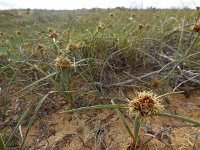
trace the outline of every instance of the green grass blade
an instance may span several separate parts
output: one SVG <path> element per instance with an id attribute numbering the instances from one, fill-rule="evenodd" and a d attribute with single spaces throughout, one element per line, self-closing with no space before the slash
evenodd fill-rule
<path id="1" fill-rule="evenodd" d="M 116 109 L 116 111 L 121 121 L 125 127 L 128 133 L 133 140 L 134 142 L 134 136 L 126 121 L 124 117 L 120 111 L 118 110 L 120 109 Z M 115 104 L 115 103 L 112 99 L 111 101 L 114 106 Z"/>
<path id="2" fill-rule="evenodd" d="M 185 92 L 183 91 L 180 91 L 176 92 L 172 92 L 164 94 L 157 96 L 158 99 L 163 97 L 176 94 L 181 94 Z"/>
<path id="3" fill-rule="evenodd" d="M 26 116 L 29 110 L 29 108 L 27 108 L 24 112 L 17 124 L 11 134 L 6 142 L 6 146 L 9 144 L 16 133 L 16 132 L 24 119 Z"/>
<path id="4" fill-rule="evenodd" d="M 36 65 L 33 65 L 29 63 L 26 63 L 29 65 L 33 67 L 38 71 L 42 73 L 43 75 L 48 76 L 48 74 Z M 54 85 L 56 87 L 58 87 L 59 86 L 57 82 L 51 77 L 53 76 L 50 76 L 49 79 Z M 58 72 L 57 71 L 57 73 L 58 73 Z"/>
<path id="5" fill-rule="evenodd" d="M 177 115 L 170 114 L 166 113 L 159 113 L 156 115 L 161 116 L 168 117 L 183 121 L 185 121 L 193 124 L 197 126 L 200 126 L 200 122 L 198 121 L 193 120 L 189 118 Z"/>
<path id="6" fill-rule="evenodd" d="M 47 77 L 48 76 L 48 78 L 55 87 L 60 93 L 61 95 L 67 99 L 67 97 L 65 93 L 65 91 L 63 91 L 60 87 L 60 85 L 51 77 L 53 76 L 49 76 L 49 74 L 48 74 L 36 65 L 33 65 L 27 62 L 26 64 L 31 66 L 35 68 L 36 68 L 36 70 L 40 72 Z M 55 75 L 59 73 L 60 72 L 55 72 L 54 71 Z"/>
<path id="7" fill-rule="evenodd" d="M 63 113 L 67 112 L 68 113 L 82 111 L 86 110 L 99 109 L 123 109 L 128 108 L 128 104 L 114 104 L 116 105 L 109 104 L 111 105 L 97 105 L 93 106 L 83 107 L 75 109 L 67 110 L 60 113 Z"/>
<path id="8" fill-rule="evenodd" d="M 134 125 L 134 137 L 135 139 L 134 140 L 135 144 L 134 142 L 136 148 L 137 145 L 139 140 L 139 138 L 140 132 L 143 120 L 142 116 L 139 114 L 137 114 L 135 118 Z"/>
<path id="9" fill-rule="evenodd" d="M 78 114 L 76 113 L 74 113 L 75 118 L 78 124 L 81 128 L 83 131 L 88 132 L 89 132 L 87 129 L 87 128 L 84 123 L 85 122 L 80 121 L 82 120 L 80 119 Z"/>
<path id="10" fill-rule="evenodd" d="M 14 94 L 17 94 L 21 92 L 26 90 L 27 89 L 32 88 L 30 87 L 34 86 L 40 82 L 49 78 L 57 74 L 57 72 L 55 72 L 53 73 L 48 75 L 44 77 L 29 85 L 17 92 Z"/>
<path id="11" fill-rule="evenodd" d="M 3 140 L 1 136 L 0 137 L 0 150 L 6 150 L 6 147 Z"/>
<path id="12" fill-rule="evenodd" d="M 30 129 L 31 129 L 32 124 L 33 125 L 36 115 L 43 103 L 45 101 L 49 94 L 46 94 L 46 95 L 42 97 L 36 107 L 32 117 L 31 118 L 29 122 L 27 130 L 21 145 L 21 148 L 19 149 L 22 149 L 25 142 L 25 141 Z"/>
<path id="13" fill-rule="evenodd" d="M 27 56 L 27 60 L 26 58 L 25 60 L 21 62 L 21 64 L 18 68 L 14 73 L 8 84 L 5 96 L 5 100 L 8 101 L 9 98 L 8 97 L 11 86 L 11 84 L 14 80 L 14 79 L 19 71 L 20 71 L 21 68 L 26 62 L 27 61 L 36 53 L 34 53 L 28 57 Z M 7 105 L 6 105 L 3 111 L 3 114 L 5 114 L 7 109 Z"/>

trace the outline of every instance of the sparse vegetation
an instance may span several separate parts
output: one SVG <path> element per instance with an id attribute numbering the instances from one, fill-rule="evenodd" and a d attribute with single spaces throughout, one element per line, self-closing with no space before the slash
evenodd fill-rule
<path id="1" fill-rule="evenodd" d="M 16 10 L 0 11 L 0 25 L 0 149 L 34 149 L 53 148 L 62 149 L 68 147 L 72 149 L 91 149 L 100 147 L 102 149 L 134 149 L 142 148 L 147 149 L 151 147 L 159 149 L 179 149 L 183 147 L 194 150 L 200 148 L 199 135 L 199 116 L 194 114 L 200 114 L 199 103 L 188 102 L 189 110 L 183 113 L 177 114 L 175 106 L 182 110 L 183 105 L 180 100 L 172 101 L 174 95 L 189 97 L 192 93 L 197 92 L 200 87 L 200 47 L 199 38 L 200 24 L 200 10 L 181 9 L 162 10 L 154 9 L 141 10 L 133 9 L 117 8 L 115 9 L 100 9 L 64 11 L 42 10 Z M 87 125 L 87 118 L 95 118 L 90 124 L 104 121 L 103 126 L 109 124 L 109 117 L 103 120 L 99 108 L 108 108 L 112 115 L 119 117 L 128 133 L 119 131 L 115 134 L 123 139 L 111 139 L 112 135 L 109 131 L 104 131 L 110 143 L 106 142 L 102 139 L 97 140 L 102 132 L 103 128 L 93 132 L 94 126 Z M 71 136 L 67 142 L 51 141 L 50 137 L 57 134 L 57 130 L 63 130 L 54 124 L 65 124 L 69 129 L 72 121 L 76 123 L 82 132 L 71 134 L 71 130 L 64 133 Z M 167 135 L 168 141 L 161 136 L 163 131 L 158 131 L 158 126 L 170 134 L 175 128 L 188 127 L 189 137 L 187 142 L 181 143 L 171 135 Z M 188 122 L 193 125 L 177 122 L 165 122 L 164 117 L 169 117 Z M 86 111 L 81 115 L 76 113 L 78 110 L 96 109 L 91 111 Z M 148 135 L 164 145 L 159 145 L 152 141 Z M 162 101 L 157 100 L 158 96 L 154 94 L 162 95 Z M 187 135 L 183 136 L 177 129 L 178 136 L 187 138 Z M 55 123 L 60 117 L 64 117 L 61 122 Z M 85 137 L 91 130 L 93 134 Z M 152 122 L 156 128 L 154 133 Z M 132 134 L 132 127 L 134 123 L 134 130 Z M 112 113 L 115 108 L 117 113 Z M 159 124 L 157 117 L 161 120 Z M 124 141 L 125 135 L 128 139 Z M 47 146 L 45 140 L 49 141 Z M 174 114 L 171 109 L 175 109 Z M 67 116 L 67 121 L 63 115 Z M 76 146 L 72 146 L 74 141 Z"/>

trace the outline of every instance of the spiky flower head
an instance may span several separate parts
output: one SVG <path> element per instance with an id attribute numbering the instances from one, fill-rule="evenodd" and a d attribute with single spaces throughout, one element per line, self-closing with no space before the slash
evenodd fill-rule
<path id="1" fill-rule="evenodd" d="M 52 28 L 48 28 L 47 31 L 49 32 L 50 36 L 50 38 L 55 38 L 56 39 L 58 35 L 57 34 L 56 30 Z"/>
<path id="2" fill-rule="evenodd" d="M 0 59 L 3 59 L 5 55 L 2 53 L 0 53 Z"/>
<path id="3" fill-rule="evenodd" d="M 23 43 L 22 47 L 23 45 L 23 48 L 27 49 L 30 48 L 30 44 L 28 43 Z"/>
<path id="4" fill-rule="evenodd" d="M 10 37 L 11 40 L 14 40 L 15 38 L 12 34 Z"/>
<path id="5" fill-rule="evenodd" d="M 55 32 L 55 29 L 51 28 L 49 28 L 46 30 L 50 33 Z"/>
<path id="6" fill-rule="evenodd" d="M 194 26 L 192 28 L 193 31 L 199 33 L 200 33 L 200 20 L 198 20 Z"/>
<path id="7" fill-rule="evenodd" d="M 151 87 L 154 88 L 159 88 L 162 83 L 161 79 L 158 77 L 154 77 L 156 78 L 152 78 L 151 81 Z"/>
<path id="8" fill-rule="evenodd" d="M 55 66 L 58 71 L 61 71 L 69 69 L 72 67 L 71 62 L 68 58 L 63 56 L 60 56 L 56 58 L 55 62 Z"/>
<path id="9" fill-rule="evenodd" d="M 136 28 L 135 29 L 134 28 L 132 32 L 133 34 L 137 34 L 141 31 L 137 28 Z"/>
<path id="10" fill-rule="evenodd" d="M 56 39 L 58 36 L 56 32 L 52 32 L 51 34 L 50 32 L 50 38 L 52 38 Z"/>
<path id="11" fill-rule="evenodd" d="M 145 27 L 144 26 L 143 24 L 139 24 L 138 27 L 139 30 L 141 30 Z"/>
<path id="12" fill-rule="evenodd" d="M 77 45 L 78 48 L 84 48 L 82 47 L 86 46 L 86 42 L 84 41 L 80 41 L 82 42 L 78 42 Z"/>
<path id="13" fill-rule="evenodd" d="M 78 45 L 74 42 L 71 40 L 70 40 L 67 46 L 67 50 L 72 51 L 77 50 L 78 49 Z"/>
<path id="14" fill-rule="evenodd" d="M 114 14 L 113 13 L 109 13 L 108 17 L 114 17 Z"/>
<path id="15" fill-rule="evenodd" d="M 149 29 L 150 27 L 149 23 L 148 25 L 147 23 L 145 26 L 146 29 Z"/>
<path id="16" fill-rule="evenodd" d="M 19 31 L 17 31 L 17 34 L 19 35 L 23 34 Z"/>
<path id="17" fill-rule="evenodd" d="M 137 15 L 134 13 L 132 13 L 131 16 L 133 18 Z"/>
<path id="18" fill-rule="evenodd" d="M 143 117 L 155 115 L 159 112 L 161 112 L 163 109 L 163 105 L 162 105 L 157 97 L 158 96 L 154 93 L 146 91 L 142 91 L 144 92 L 137 92 L 135 96 L 129 103 L 129 109 L 130 113 L 134 113 L 136 112 L 140 113 Z"/>
<path id="19" fill-rule="evenodd" d="M 38 44 L 36 47 L 36 49 L 41 51 L 45 50 L 45 46 L 42 44 Z"/>
<path id="20" fill-rule="evenodd" d="M 83 41 L 76 43 L 71 40 L 70 40 L 67 46 L 67 50 L 72 51 L 82 48 L 86 45 L 86 42 Z"/>
<path id="21" fill-rule="evenodd" d="M 106 25 L 103 23 L 99 22 L 99 23 L 96 28 L 97 32 L 101 31 L 105 29 L 106 29 Z"/>

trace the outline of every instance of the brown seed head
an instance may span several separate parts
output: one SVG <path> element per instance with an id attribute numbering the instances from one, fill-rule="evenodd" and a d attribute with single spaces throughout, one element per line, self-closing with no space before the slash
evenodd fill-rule
<path id="1" fill-rule="evenodd" d="M 76 44 L 78 48 L 81 48 L 85 46 L 86 44 L 86 42 L 84 41 L 80 41 L 82 42 L 79 42 Z"/>
<path id="2" fill-rule="evenodd" d="M 72 51 L 77 50 L 78 49 L 78 45 L 74 42 L 70 40 L 67 46 L 67 50 Z"/>
<path id="3" fill-rule="evenodd" d="M 23 46 L 23 48 L 27 49 L 30 48 L 30 44 L 28 43 L 24 43 Z"/>
<path id="4" fill-rule="evenodd" d="M 57 34 L 56 32 L 51 32 L 50 34 L 50 38 L 55 38 L 56 39 L 58 35 Z"/>
<path id="5" fill-rule="evenodd" d="M 157 15 L 155 15 L 155 18 L 158 19 L 160 17 Z"/>
<path id="6" fill-rule="evenodd" d="M 51 28 L 49 28 L 46 30 L 50 33 L 55 32 L 55 29 Z"/>
<path id="7" fill-rule="evenodd" d="M 30 72 L 36 72 L 37 70 L 35 66 L 31 66 L 29 69 Z"/>
<path id="8" fill-rule="evenodd" d="M 154 88 L 158 88 L 161 84 L 162 82 L 160 78 L 158 77 L 154 77 L 156 78 L 152 78 L 151 81 L 151 86 Z"/>
<path id="9" fill-rule="evenodd" d="M 132 13 L 131 16 L 133 18 L 137 15 L 134 13 Z"/>
<path id="10" fill-rule="evenodd" d="M 105 29 L 106 29 L 106 25 L 100 22 L 99 23 L 96 28 L 97 32 L 101 31 Z"/>
<path id="11" fill-rule="evenodd" d="M 159 100 L 157 99 L 157 95 L 151 92 L 144 91 L 142 92 L 137 92 L 135 97 L 129 102 L 129 109 L 130 113 L 139 112 L 143 117 L 148 116 L 156 115 L 157 113 L 162 111 L 163 109 L 163 105 L 161 105 Z"/>
<path id="12" fill-rule="evenodd" d="M 41 51 L 45 50 L 45 46 L 42 44 L 38 44 L 36 47 L 36 49 Z"/>
<path id="13" fill-rule="evenodd" d="M 141 30 L 143 29 L 144 25 L 140 24 L 139 23 L 138 29 Z"/>
<path id="14" fill-rule="evenodd" d="M 5 55 L 2 53 L 0 53 L 0 59 L 3 59 Z"/>
<path id="15" fill-rule="evenodd" d="M 50 38 L 55 38 L 56 39 L 58 35 L 57 34 L 56 30 L 52 28 L 48 28 L 47 31 L 49 32 L 50 36 Z"/>
<path id="16" fill-rule="evenodd" d="M 12 40 L 16 39 L 15 38 L 13 35 L 9 38 Z"/>
<path id="17" fill-rule="evenodd" d="M 198 22 L 193 26 L 193 31 L 199 33 L 200 33 L 200 20 L 196 21 Z"/>
<path id="18" fill-rule="evenodd" d="M 62 71 L 68 69 L 70 69 L 72 67 L 71 62 L 68 58 L 63 56 L 60 56 L 56 58 L 55 62 L 55 66 L 58 71 Z"/>
<path id="19" fill-rule="evenodd" d="M 17 34 L 19 35 L 23 34 L 19 31 L 17 31 Z"/>
<path id="20" fill-rule="evenodd" d="M 114 17 L 114 14 L 113 13 L 109 13 L 108 17 Z"/>

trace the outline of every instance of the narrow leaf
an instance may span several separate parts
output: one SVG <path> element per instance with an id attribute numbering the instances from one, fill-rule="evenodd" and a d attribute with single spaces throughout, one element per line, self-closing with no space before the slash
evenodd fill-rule
<path id="1" fill-rule="evenodd" d="M 168 117 L 183 121 L 185 121 L 193 124 L 197 126 L 200 126 L 200 122 L 198 121 L 193 120 L 189 118 L 177 115 L 170 114 L 166 113 L 159 113 L 156 115 L 161 116 Z"/>
<path id="2" fill-rule="evenodd" d="M 134 142 L 134 136 L 126 121 L 124 117 L 120 111 L 118 110 L 120 109 L 116 109 L 116 111 L 121 121 L 125 127 L 130 136 L 133 140 Z M 114 106 L 115 104 L 115 103 L 112 99 L 111 101 Z"/>
<path id="3" fill-rule="evenodd" d="M 135 118 L 134 125 L 134 135 L 135 141 L 134 139 L 135 144 L 134 142 L 136 148 L 137 145 L 139 140 L 140 131 L 142 123 L 143 118 L 142 117 L 139 113 L 138 113 Z"/>
<path id="4" fill-rule="evenodd" d="M 60 113 L 63 113 L 67 112 L 68 113 L 82 111 L 86 110 L 99 109 L 123 109 L 128 108 L 128 104 L 114 104 L 116 105 L 109 104 L 111 105 L 97 105 L 93 106 L 83 107 L 75 109 L 67 110 Z"/>
<path id="5" fill-rule="evenodd" d="M 17 92 L 14 94 L 17 94 L 23 91 L 32 87 L 33 86 L 34 86 L 40 82 L 49 78 L 57 74 L 57 72 L 55 72 L 53 73 L 48 75 L 44 77 L 29 85 Z"/>
<path id="6" fill-rule="evenodd" d="M 6 147 L 3 140 L 1 136 L 0 137 L 0 150 L 6 150 Z"/>
<path id="7" fill-rule="evenodd" d="M 27 108 L 24 112 L 17 124 L 11 134 L 6 142 L 6 146 L 9 144 L 16 133 L 16 132 L 24 119 L 26 116 L 29 110 L 29 108 Z"/>
<path id="8" fill-rule="evenodd" d="M 24 144 L 29 131 L 31 129 L 32 125 L 34 122 L 36 115 L 43 103 L 45 101 L 49 94 L 45 94 L 47 95 L 43 96 L 37 105 L 33 114 L 33 115 L 30 120 L 28 126 L 28 128 L 25 135 L 21 145 L 21 148 L 19 149 L 22 149 Z"/>

